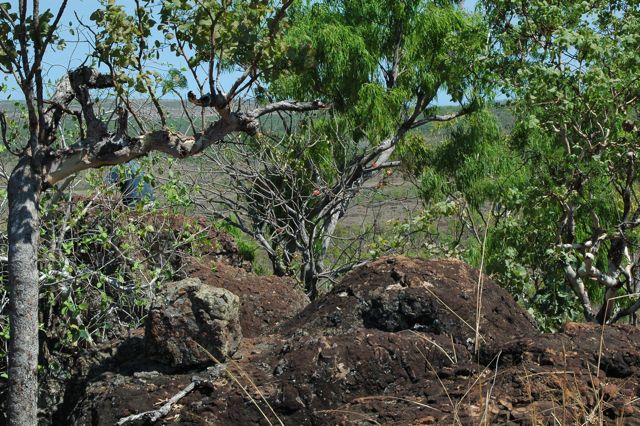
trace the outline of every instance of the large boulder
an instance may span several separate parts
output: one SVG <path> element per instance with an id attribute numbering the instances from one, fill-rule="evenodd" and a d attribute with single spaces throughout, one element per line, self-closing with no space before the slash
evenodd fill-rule
<path id="1" fill-rule="evenodd" d="M 183 369 L 212 364 L 211 354 L 219 361 L 224 361 L 235 353 L 242 337 L 240 322 L 240 300 L 236 295 L 227 290 L 203 284 L 200 280 L 191 278 L 166 285 L 160 295 L 152 305 L 145 324 L 145 350 L 150 359 L 166 363 L 176 368 Z"/>
<path id="2" fill-rule="evenodd" d="M 325 297 L 308 306 L 302 313 L 283 326 L 286 333 L 330 334 L 350 333 L 357 328 L 376 329 L 388 332 L 411 330 L 424 333 L 449 336 L 454 342 L 471 348 L 475 340 L 477 331 L 481 346 L 493 345 L 519 337 L 534 335 L 538 333 L 534 324 L 526 311 L 520 307 L 506 291 L 486 276 L 481 276 L 477 270 L 456 259 L 446 259 L 426 261 L 398 256 L 383 258 L 352 271 Z M 480 283 L 484 290 L 479 298 L 477 290 Z M 481 319 L 476 322 L 478 311 Z"/>

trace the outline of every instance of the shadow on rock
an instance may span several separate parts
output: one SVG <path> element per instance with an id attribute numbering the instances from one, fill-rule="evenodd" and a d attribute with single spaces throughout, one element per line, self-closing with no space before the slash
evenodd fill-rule
<path id="1" fill-rule="evenodd" d="M 630 326 L 602 327 L 590 324 L 567 324 L 563 331 L 554 335 L 539 334 L 525 311 L 501 288 L 474 269 L 454 259 L 426 261 L 395 257 L 381 259 L 351 272 L 329 294 L 303 308 L 304 294 L 289 282 L 261 278 L 244 271 L 234 277 L 233 269 L 196 266 L 191 271 L 202 280 L 197 288 L 186 282 L 172 284 L 172 296 L 155 306 L 149 322 L 160 328 L 146 327 L 144 357 L 184 370 L 144 372 L 110 370 L 88 381 L 82 397 L 67 414 L 67 423 L 105 425 L 134 414 L 154 409 L 185 388 L 190 389 L 162 418 L 163 424 L 242 425 L 269 424 L 301 425 L 430 424 L 506 424 L 583 423 L 595 417 L 604 424 L 638 424 L 638 397 L 640 393 L 640 353 L 636 347 L 640 332 Z M 212 366 L 186 343 L 192 338 L 227 360 L 210 375 Z M 223 332 L 227 326 L 202 330 L 216 321 L 232 321 L 237 310 L 244 338 L 237 344 L 240 334 Z M 479 333 L 476 328 L 477 304 L 481 299 Z M 484 291 L 480 299 L 476 290 L 481 279 Z M 167 321 L 172 326 L 158 332 Z"/>

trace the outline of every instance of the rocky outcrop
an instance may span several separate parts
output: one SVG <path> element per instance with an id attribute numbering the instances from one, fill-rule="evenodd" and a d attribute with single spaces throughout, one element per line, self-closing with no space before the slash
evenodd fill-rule
<path id="1" fill-rule="evenodd" d="M 234 425 L 284 424 L 306 425 L 547 424 L 583 424 L 594 420 L 601 424 L 640 424 L 639 404 L 640 386 L 640 330 L 630 326 L 601 327 L 593 324 L 567 324 L 563 331 L 552 336 L 538 333 L 525 312 L 496 284 L 461 262 L 449 259 L 426 261 L 397 257 L 378 260 L 347 275 L 332 292 L 298 312 L 297 308 L 286 311 L 284 304 L 295 287 L 280 287 L 275 282 L 252 288 L 228 279 L 231 270 L 199 271 L 204 283 L 225 288 L 238 296 L 244 337 L 233 358 L 211 373 L 214 362 L 191 371 L 142 371 L 138 359 L 138 368 L 112 367 L 88 381 L 79 401 L 60 419 L 69 424 L 111 425 L 128 416 L 155 408 L 184 389 L 190 389 L 162 420 L 163 424 Z M 197 291 L 176 290 L 165 310 L 190 311 L 175 306 L 175 300 L 194 307 Z M 256 309 L 263 295 L 270 309 Z M 481 278 L 484 291 L 480 299 L 475 291 Z M 476 332 L 476 314 L 479 301 L 481 317 Z M 272 296 L 282 289 L 281 302 Z M 246 276 L 251 280 L 262 280 L 254 275 Z"/>
<path id="2" fill-rule="evenodd" d="M 210 364 L 213 356 L 216 360 L 224 361 L 235 353 L 242 337 L 240 322 L 240 300 L 235 294 L 222 288 L 214 287 L 204 284 L 198 279 L 191 278 L 169 284 L 164 287 L 152 305 L 145 324 L 145 350 L 149 359 L 167 364 L 176 369 L 187 369 Z"/>
<path id="3" fill-rule="evenodd" d="M 480 282 L 479 272 L 457 260 L 449 259 L 427 261 L 396 257 L 390 257 L 371 263 L 351 272 L 325 297 L 308 306 L 299 316 L 284 326 L 284 333 L 340 334 L 349 333 L 358 328 L 375 329 L 387 332 L 416 331 L 432 335 L 445 335 L 451 337 L 457 344 L 468 345 L 476 339 L 476 324 L 477 288 Z M 537 334 L 536 328 L 526 312 L 518 306 L 507 292 L 485 276 L 482 283 L 484 290 L 482 294 L 478 337 L 483 344 L 493 344 L 506 341 L 516 337 Z"/>

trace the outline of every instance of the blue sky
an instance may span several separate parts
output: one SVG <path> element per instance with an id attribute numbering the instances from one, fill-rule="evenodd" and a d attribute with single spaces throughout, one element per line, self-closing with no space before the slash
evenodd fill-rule
<path id="1" fill-rule="evenodd" d="M 67 7 L 61 21 L 62 34 L 67 43 L 66 49 L 48 53 L 43 60 L 43 73 L 47 78 L 52 86 L 68 70 L 81 65 L 91 51 L 91 47 L 83 33 L 81 27 L 78 23 L 78 19 L 89 24 L 89 17 L 92 12 L 99 7 L 99 2 L 95 0 L 68 0 Z M 173 53 L 166 51 L 154 66 L 161 74 L 173 66 L 182 66 Z M 0 100 L 7 99 L 20 99 L 22 96 L 11 76 L 7 76 L 6 81 L 9 91 L 0 94 Z M 55 12 L 60 4 L 60 0 L 49 0 L 41 3 L 41 10 L 50 7 Z M 221 82 L 224 88 L 230 86 L 234 78 L 234 74 L 230 74 L 223 77 Z M 473 10 L 477 4 L 477 0 L 467 0 L 463 2 L 466 9 Z M 117 2 L 133 8 L 135 4 L 133 0 L 116 0 Z M 441 94 L 439 101 L 444 104 L 450 103 L 446 95 Z M 18 0 L 8 0 L 14 9 L 17 5 Z M 191 89 L 195 88 L 195 84 L 189 75 L 188 77 Z"/>

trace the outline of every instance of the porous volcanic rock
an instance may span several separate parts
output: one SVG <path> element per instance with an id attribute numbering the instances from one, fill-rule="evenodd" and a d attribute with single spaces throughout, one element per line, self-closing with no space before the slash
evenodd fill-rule
<path id="1" fill-rule="evenodd" d="M 211 359 L 207 351 L 219 360 L 225 360 L 236 352 L 242 336 L 240 321 L 240 300 L 236 295 L 226 289 L 205 285 L 197 277 L 167 284 L 154 302 L 147 317 L 145 325 L 145 350 L 150 359 L 167 363 L 173 367 L 188 368 L 209 364 Z"/>
<path id="2" fill-rule="evenodd" d="M 430 334 L 450 336 L 456 343 L 468 346 L 472 344 L 476 336 L 476 320 L 477 292 L 480 276 L 477 270 L 455 259 L 447 259 L 427 261 L 402 257 L 388 257 L 370 263 L 351 272 L 325 297 L 311 304 L 298 316 L 283 327 L 284 333 L 338 334 L 351 332 L 358 328 L 376 329 L 389 332 L 412 330 Z M 537 331 L 527 312 L 520 307 L 507 292 L 484 275 L 482 281 L 483 291 L 481 299 L 479 338 L 484 345 L 507 341 L 520 336 L 536 335 Z"/>
<path id="3" fill-rule="evenodd" d="M 523 309 L 487 277 L 460 262 L 450 259 L 427 261 L 395 257 L 378 260 L 351 272 L 328 295 L 310 304 L 303 311 L 275 327 L 266 327 L 261 334 L 243 339 L 233 360 L 229 360 L 221 371 L 181 399 L 162 420 L 163 424 L 232 425 L 335 425 L 558 424 L 584 424 L 595 419 L 601 424 L 639 424 L 640 352 L 635 343 L 640 341 L 640 330 L 635 327 L 569 323 L 559 334 L 539 334 Z M 142 375 L 124 371 L 106 372 L 88 382 L 84 395 L 64 420 L 69 424 L 111 424 L 126 416 L 155 408 L 189 384 L 195 375 L 206 378 L 207 370 L 173 374 L 167 371 Z M 477 302 L 481 307 L 479 352 L 475 352 Z M 475 292 L 481 278 L 483 287 L 481 300 Z M 255 304 L 263 293 L 255 292 Z M 271 289 L 263 292 L 270 301 Z"/>

